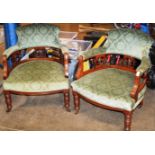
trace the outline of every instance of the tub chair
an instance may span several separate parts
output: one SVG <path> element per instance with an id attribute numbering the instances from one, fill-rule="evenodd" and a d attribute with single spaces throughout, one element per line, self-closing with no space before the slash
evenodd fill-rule
<path id="1" fill-rule="evenodd" d="M 149 50 L 154 40 L 149 36 L 138 30 L 126 29 L 110 30 L 103 46 L 98 48 L 92 49 L 86 51 L 80 52 L 78 60 L 78 68 L 76 74 L 77 80 L 72 83 L 72 87 L 74 99 L 74 106 L 76 115 L 79 111 L 80 107 L 80 97 L 87 101 L 97 106 L 111 110 L 122 112 L 125 116 L 124 127 L 125 130 L 131 130 L 131 122 L 133 111 L 138 107 L 142 106 L 144 97 L 146 90 L 147 72 L 150 65 L 149 54 Z M 90 70 L 84 70 L 83 64 L 87 61 L 91 62 L 90 63 Z M 114 56 L 116 61 L 112 61 Z"/>
<path id="2" fill-rule="evenodd" d="M 49 95 L 59 93 L 64 93 L 64 106 L 68 112 L 69 110 L 69 94 L 68 71 L 68 52 L 67 48 L 62 45 L 61 44 L 58 37 L 59 32 L 59 28 L 55 26 L 48 24 L 33 24 L 21 27 L 18 27 L 17 31 L 18 41 L 16 45 L 9 48 L 4 51 L 3 55 L 4 73 L 3 90 L 7 107 L 7 112 L 10 112 L 12 108 L 12 103 L 11 94 L 24 95 L 30 96 L 31 95 Z M 47 49 L 53 50 L 57 54 L 52 57 L 28 57 L 29 52 L 41 50 L 45 50 Z"/>

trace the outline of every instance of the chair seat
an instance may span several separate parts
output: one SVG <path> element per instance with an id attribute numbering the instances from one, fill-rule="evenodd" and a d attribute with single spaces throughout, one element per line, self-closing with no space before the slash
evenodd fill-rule
<path id="1" fill-rule="evenodd" d="M 134 81 L 134 74 L 127 71 L 119 70 L 120 69 L 108 68 L 110 69 L 105 69 L 93 72 L 88 74 L 76 81 L 75 81 L 71 84 L 73 88 L 73 90 L 86 97 L 92 100 L 104 105 L 121 109 L 130 111 L 136 108 L 136 106 L 140 103 L 143 98 L 146 87 L 145 86 L 138 96 L 138 100 L 136 103 L 135 100 L 130 97 L 130 93 L 133 87 Z"/>
<path id="2" fill-rule="evenodd" d="M 17 67 L 13 69 L 9 76 L 6 80 L 4 80 L 3 86 L 4 90 L 20 91 L 27 92 L 43 92 L 60 90 L 64 89 L 68 89 L 69 87 L 68 79 L 64 77 L 64 69 L 62 65 L 56 62 L 44 60 L 37 60 L 33 61 L 26 62 L 17 66 Z"/>

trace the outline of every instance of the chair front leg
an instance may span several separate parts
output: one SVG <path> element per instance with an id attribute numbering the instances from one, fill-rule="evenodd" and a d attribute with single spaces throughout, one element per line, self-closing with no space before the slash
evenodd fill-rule
<path id="1" fill-rule="evenodd" d="M 65 91 L 64 94 L 64 106 L 66 110 L 66 111 L 70 112 L 70 96 L 69 91 Z"/>
<path id="2" fill-rule="evenodd" d="M 10 112 L 12 109 L 12 103 L 11 94 L 8 92 L 4 92 L 5 100 L 6 106 L 7 104 L 7 108 L 6 112 Z"/>
<path id="3" fill-rule="evenodd" d="M 80 99 L 79 95 L 75 92 L 73 92 L 74 102 L 74 106 L 75 114 L 78 114 L 80 109 Z"/>
<path id="4" fill-rule="evenodd" d="M 132 111 L 124 111 L 125 118 L 124 123 L 124 130 L 126 131 L 130 131 L 131 129 L 132 115 Z"/>

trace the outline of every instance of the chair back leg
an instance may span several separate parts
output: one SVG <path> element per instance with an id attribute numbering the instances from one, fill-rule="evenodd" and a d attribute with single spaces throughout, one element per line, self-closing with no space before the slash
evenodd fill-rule
<path id="1" fill-rule="evenodd" d="M 80 109 L 80 99 L 79 95 L 75 92 L 73 92 L 74 102 L 74 106 L 75 114 L 78 114 Z"/>
<path id="2" fill-rule="evenodd" d="M 142 107 L 144 102 L 143 103 L 143 99 L 140 104 L 138 106 L 139 109 Z"/>
<path id="3" fill-rule="evenodd" d="M 10 112 L 12 109 L 12 103 L 11 94 L 8 92 L 4 92 L 5 100 L 6 106 L 7 104 L 7 108 L 6 112 Z"/>
<path id="4" fill-rule="evenodd" d="M 66 111 L 70 112 L 70 96 L 69 91 L 65 91 L 64 94 L 64 106 L 66 110 Z"/>

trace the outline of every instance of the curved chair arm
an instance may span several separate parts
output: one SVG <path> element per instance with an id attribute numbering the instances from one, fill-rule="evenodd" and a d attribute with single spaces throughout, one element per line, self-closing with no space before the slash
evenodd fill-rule
<path id="1" fill-rule="evenodd" d="M 94 56 L 98 54 L 102 54 L 105 53 L 106 49 L 107 48 L 101 47 L 100 47 L 103 42 L 107 39 L 107 36 L 104 35 L 100 37 L 100 38 L 93 47 L 92 49 L 86 51 L 82 51 L 78 54 L 82 56 L 83 56 L 84 60 Z"/>
<path id="2" fill-rule="evenodd" d="M 134 85 L 131 91 L 130 96 L 136 100 L 137 102 L 138 96 L 140 91 L 145 87 L 147 79 L 147 71 L 150 67 L 150 62 L 148 58 L 147 57 L 143 57 L 141 61 L 141 62 L 140 66 L 136 69 L 136 73 L 134 81 Z"/>
<path id="3" fill-rule="evenodd" d="M 4 54 L 2 58 L 3 64 L 3 79 L 6 79 L 7 78 L 9 73 L 9 69 L 7 60 L 7 56 L 5 55 Z"/>
<path id="4" fill-rule="evenodd" d="M 84 69 L 83 62 L 84 64 L 83 56 L 81 54 L 78 58 L 78 62 L 76 74 L 75 77 L 76 75 L 76 79 L 78 79 L 82 76 Z"/>
<path id="5" fill-rule="evenodd" d="M 9 73 L 9 68 L 7 60 L 13 53 L 23 49 L 25 48 L 20 48 L 16 45 L 13 46 L 5 50 L 3 54 L 3 58 L 4 70 L 3 78 L 6 79 L 8 77 Z M 68 71 L 69 57 L 69 51 L 67 47 L 66 46 L 62 46 L 61 49 L 62 53 L 64 56 L 64 64 L 65 72 L 65 76 L 68 77 Z"/>
<path id="6" fill-rule="evenodd" d="M 138 98 L 138 91 L 139 93 L 138 89 L 139 91 L 140 80 L 141 78 L 139 74 L 138 76 L 136 75 L 134 80 L 134 84 L 132 89 L 130 93 L 130 96 L 134 99 L 135 99 L 136 102 Z"/>
<path id="7" fill-rule="evenodd" d="M 20 49 L 18 45 L 15 45 L 7 49 L 3 52 L 3 56 L 4 54 L 7 58 L 12 55 L 15 51 L 22 50 L 21 47 Z"/>
<path id="8" fill-rule="evenodd" d="M 76 74 L 76 78 L 79 79 L 83 74 L 85 72 L 84 67 L 84 63 L 90 58 L 94 57 L 98 55 L 102 55 L 102 54 L 106 53 L 106 48 L 102 47 L 98 47 L 100 48 L 93 48 L 89 50 L 85 51 L 83 51 L 79 52 L 78 61 L 78 65 Z"/>
<path id="9" fill-rule="evenodd" d="M 65 77 L 68 77 L 69 75 L 69 54 L 68 53 L 64 53 L 64 67 Z"/>
<path id="10" fill-rule="evenodd" d="M 151 66 L 149 58 L 148 58 L 145 56 L 143 57 L 142 58 L 140 66 L 136 69 L 137 74 L 136 72 L 137 76 L 140 76 L 144 74 Z"/>
<path id="11" fill-rule="evenodd" d="M 104 54 L 106 52 L 106 48 L 102 47 L 98 47 L 100 48 L 93 48 L 89 50 L 85 51 L 83 51 L 79 52 L 79 56 L 82 56 L 83 58 L 83 60 L 85 60 L 95 56 L 99 54 Z"/>
<path id="12" fill-rule="evenodd" d="M 142 90 L 146 85 L 147 78 L 147 74 L 142 75 L 144 76 L 136 76 L 138 75 L 135 76 L 134 85 L 130 93 L 130 96 L 134 99 L 136 100 L 134 101 L 137 101 L 139 97 L 140 93 Z"/>
<path id="13" fill-rule="evenodd" d="M 61 48 L 62 53 L 64 56 L 64 67 L 65 77 L 68 77 L 69 75 L 69 49 L 64 45 L 62 45 Z"/>
<path id="14" fill-rule="evenodd" d="M 9 74 L 9 70 L 8 61 L 7 61 L 10 56 L 15 52 L 21 49 L 16 45 L 13 46 L 9 48 L 4 51 L 2 57 L 3 63 L 3 67 L 4 71 L 3 74 L 3 78 L 6 79 L 7 78 Z"/>
<path id="15" fill-rule="evenodd" d="M 9 48 L 4 51 L 3 55 L 6 55 L 7 58 L 13 54 L 15 52 L 19 50 L 25 49 L 26 48 L 21 48 L 17 45 L 15 45 Z M 69 53 L 69 49 L 64 45 L 62 45 L 61 48 L 63 55 L 65 53 Z"/>
<path id="16" fill-rule="evenodd" d="M 61 48 L 62 54 L 68 53 L 69 55 L 69 49 L 64 45 L 62 45 Z"/>

